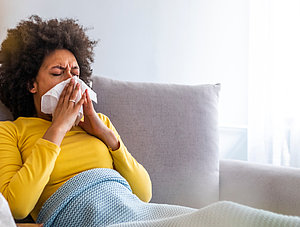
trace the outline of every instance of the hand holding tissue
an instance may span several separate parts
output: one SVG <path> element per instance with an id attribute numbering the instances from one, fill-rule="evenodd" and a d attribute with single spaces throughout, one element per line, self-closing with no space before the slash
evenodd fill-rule
<path id="1" fill-rule="evenodd" d="M 71 78 L 68 79 L 58 84 L 51 89 L 42 96 L 41 103 L 41 111 L 46 114 L 53 114 L 56 108 L 58 101 L 63 90 L 66 85 L 70 82 Z M 80 91 L 77 96 L 75 100 L 76 104 L 81 98 L 83 92 L 87 89 L 87 93 L 88 92 L 91 99 L 93 101 L 97 103 L 97 94 L 90 88 L 80 79 L 77 77 L 73 77 L 75 81 L 74 88 L 77 83 L 81 84 L 80 85 Z M 78 125 L 83 116 L 83 108 L 81 107 L 78 113 L 75 123 L 75 125 Z"/>

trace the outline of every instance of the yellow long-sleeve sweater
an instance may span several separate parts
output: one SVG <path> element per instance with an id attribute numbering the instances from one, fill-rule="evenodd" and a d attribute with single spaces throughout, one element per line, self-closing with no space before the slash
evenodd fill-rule
<path id="1" fill-rule="evenodd" d="M 45 201 L 62 185 L 70 178 L 83 171 L 95 168 L 109 168 L 117 170 L 129 183 L 134 193 L 143 201 L 149 202 L 151 198 L 151 182 L 148 174 L 144 167 L 137 162 L 127 150 L 121 139 L 108 117 L 102 114 L 98 114 L 100 118 L 108 128 L 112 129 L 120 142 L 120 149 L 110 152 L 104 143 L 97 138 L 88 134 L 78 126 L 73 127 L 65 136 L 60 147 L 53 143 L 41 138 L 51 124 L 51 122 L 43 119 L 32 117 L 20 117 L 16 120 L 12 122 L 10 121 L 0 122 L 0 191 L 7 200 L 13 215 L 17 219 L 21 219 L 26 217 L 30 213 L 35 221 L 38 214 Z"/>

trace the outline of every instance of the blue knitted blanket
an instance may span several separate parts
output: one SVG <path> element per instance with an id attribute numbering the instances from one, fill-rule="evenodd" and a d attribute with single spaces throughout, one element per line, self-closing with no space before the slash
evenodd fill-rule
<path id="1" fill-rule="evenodd" d="M 146 203 L 142 202 L 138 197 L 133 194 L 127 182 L 117 171 L 110 169 L 93 169 L 80 173 L 69 180 L 54 193 L 44 204 L 37 218 L 37 223 L 44 223 L 44 227 L 53 226 L 57 226 L 62 227 L 66 226 L 87 227 L 93 226 L 134 227 L 184 226 L 195 227 L 268 227 L 300 227 L 300 218 L 278 214 L 267 211 L 256 209 L 236 203 L 224 201 L 214 203 L 201 209 L 196 209 L 180 206 L 162 204 Z"/>
<path id="2" fill-rule="evenodd" d="M 137 196 L 133 194 L 129 185 L 125 179 L 115 170 L 102 168 L 85 171 L 79 174 L 70 179 L 53 194 L 44 204 L 37 218 L 37 223 L 44 223 L 44 227 L 53 226 L 57 226 L 61 227 L 66 226 L 70 227 L 73 226 L 79 227 L 94 226 L 104 226 L 135 221 L 144 221 L 167 217 L 176 216 L 180 214 L 190 213 L 196 209 L 170 205 L 147 203 L 140 200 Z"/>

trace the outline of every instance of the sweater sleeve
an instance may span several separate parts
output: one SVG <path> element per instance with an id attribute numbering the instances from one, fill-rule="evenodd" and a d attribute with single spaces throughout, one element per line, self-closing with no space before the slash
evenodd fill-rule
<path id="1" fill-rule="evenodd" d="M 23 219 L 30 213 L 36 204 L 45 186 L 50 179 L 50 175 L 54 167 L 56 159 L 61 149 L 55 144 L 41 138 L 38 139 L 35 143 L 30 154 L 24 163 L 23 162 L 18 146 L 18 138 L 19 136 L 17 130 L 12 122 L 0 122 L 0 191 L 7 200 L 13 215 L 17 219 Z"/>
<path id="2" fill-rule="evenodd" d="M 134 194 L 136 194 L 142 201 L 147 202 L 151 201 L 152 193 L 152 186 L 150 178 L 145 168 L 135 160 L 135 159 L 128 151 L 126 147 L 122 141 L 118 133 L 108 117 L 100 113 L 99 116 L 104 123 L 105 123 L 108 128 L 112 129 L 114 133 L 118 139 L 120 143 L 119 149 L 112 151 L 110 151 L 113 159 L 114 167 L 128 182 Z"/>

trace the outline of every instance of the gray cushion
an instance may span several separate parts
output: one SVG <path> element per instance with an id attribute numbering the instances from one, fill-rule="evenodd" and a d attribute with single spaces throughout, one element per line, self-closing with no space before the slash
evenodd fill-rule
<path id="1" fill-rule="evenodd" d="M 153 196 L 151 202 L 184 205 L 199 208 L 219 200 L 219 171 L 218 148 L 218 103 L 219 85 L 199 85 L 195 86 L 129 82 L 124 82 L 101 77 L 93 77 L 93 89 L 98 95 L 98 102 L 95 106 L 96 110 L 109 116 L 131 154 L 146 168 L 151 178 L 153 186 Z"/>

